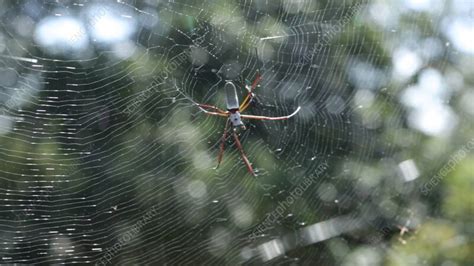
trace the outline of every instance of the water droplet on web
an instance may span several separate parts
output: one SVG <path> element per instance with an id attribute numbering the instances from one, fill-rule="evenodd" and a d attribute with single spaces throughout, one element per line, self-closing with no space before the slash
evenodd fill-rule
<path id="1" fill-rule="evenodd" d="M 220 201 L 216 200 L 213 200 L 212 203 L 218 203 Z"/>
<path id="2" fill-rule="evenodd" d="M 278 148 L 274 151 L 279 152 L 283 151 L 282 150 L 281 148 Z"/>

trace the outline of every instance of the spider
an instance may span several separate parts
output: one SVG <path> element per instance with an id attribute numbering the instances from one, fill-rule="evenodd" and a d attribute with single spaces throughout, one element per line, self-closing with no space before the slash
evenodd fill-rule
<path id="1" fill-rule="evenodd" d="M 227 81 L 224 87 L 225 89 L 225 96 L 227 111 L 225 111 L 213 105 L 195 103 L 204 112 L 209 115 L 219 116 L 227 118 L 223 134 L 220 143 L 220 149 L 218 155 L 216 168 L 218 168 L 222 160 L 225 148 L 225 144 L 229 129 L 229 125 L 231 124 L 233 128 L 232 133 L 236 146 L 240 153 L 241 157 L 247 168 L 248 172 L 254 176 L 256 176 L 255 172 L 243 149 L 243 148 L 237 133 L 237 128 L 246 129 L 242 121 L 242 118 L 246 119 L 267 120 L 286 120 L 297 114 L 301 108 L 299 107 L 292 113 L 286 116 L 274 117 L 241 114 L 248 108 L 255 95 L 253 92 L 261 80 L 261 77 L 258 73 L 251 86 L 246 85 L 245 88 L 247 89 L 248 93 L 241 104 L 239 104 L 236 87 L 232 81 Z"/>

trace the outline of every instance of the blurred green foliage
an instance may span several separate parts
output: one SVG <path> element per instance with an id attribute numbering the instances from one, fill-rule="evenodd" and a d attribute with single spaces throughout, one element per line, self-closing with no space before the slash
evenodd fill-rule
<path id="1" fill-rule="evenodd" d="M 155 6 L 158 21 L 169 29 L 164 33 L 154 28 L 140 28 L 135 39 L 136 52 L 125 60 L 113 59 L 111 47 L 91 44 L 91 56 L 72 60 L 67 55 L 52 55 L 32 42 L 31 36 L 18 36 L 6 20 L 22 13 L 13 3 L 3 3 L 1 35 L 10 55 L 39 58 L 43 65 L 41 93 L 18 109 L 8 111 L 8 115 L 16 117 L 14 129 L 0 136 L 2 216 L 0 221 L 3 263 L 36 263 L 96 261 L 115 244 L 123 233 L 154 205 L 159 214 L 113 257 L 113 264 L 147 263 L 191 264 L 260 264 L 258 245 L 291 235 L 286 254 L 269 262 L 277 264 L 366 265 L 413 265 L 470 265 L 474 259 L 473 227 L 474 207 L 474 158 L 470 155 L 454 167 L 428 195 L 422 195 L 418 189 L 440 170 L 456 150 L 473 137 L 473 114 L 466 111 L 461 99 L 472 92 L 472 55 L 463 55 L 444 45 L 440 56 L 426 59 L 414 75 L 405 80 L 393 78 L 394 51 L 415 31 L 417 38 L 435 38 L 444 44 L 449 41 L 440 31 L 442 18 L 451 16 L 448 9 L 441 15 L 402 9 L 393 30 L 376 23 L 369 17 L 380 7 L 401 7 L 393 1 L 361 2 L 363 7 L 312 59 L 311 64 L 296 66 L 300 57 L 321 39 L 324 29 L 342 19 L 359 1 L 306 1 L 307 6 L 296 12 L 284 8 L 288 1 L 173 1 Z M 214 169 L 219 140 L 226 121 L 218 117 L 205 117 L 188 99 L 223 106 L 222 80 L 252 80 L 257 70 L 267 77 L 257 91 L 261 101 L 250 108 L 256 114 L 282 115 L 300 103 L 304 109 L 298 119 L 282 123 L 250 122 L 248 131 L 241 134 L 245 149 L 261 176 L 254 178 L 248 174 L 233 146 L 229 142 L 222 167 Z M 464 81 L 453 92 L 449 104 L 458 119 L 456 130 L 444 136 L 429 136 L 409 126 L 409 110 L 400 99 L 404 90 L 418 81 L 420 73 L 427 68 L 437 69 L 449 83 L 453 75 Z M 248 236 L 305 177 L 309 176 L 326 160 L 331 168 L 300 197 L 257 240 L 249 241 Z M 305 245 L 301 233 L 306 226 L 340 216 L 355 213 L 354 221 L 364 225 L 327 241 Z M 356 93 L 364 89 L 348 74 L 358 61 L 369 64 L 387 82 L 371 91 L 374 101 L 362 107 L 356 106 Z M 189 55 L 191 47 L 203 48 L 208 58 L 205 65 L 193 65 L 193 57 L 170 72 L 175 57 L 182 53 Z M 61 259 L 48 244 L 59 236 L 68 238 L 77 249 Z M 404 182 L 398 164 L 413 159 L 421 175 L 413 181 Z M 23 63 L 5 59 L 1 67 L 16 68 L 19 74 L 38 71 Z M 146 89 L 153 92 L 129 115 L 123 111 Z M 327 110 L 329 99 L 336 96 L 343 102 L 344 110 L 336 115 Z M 269 40 L 266 44 L 254 43 L 254 39 L 294 33 L 295 38 Z M 229 69 L 233 63 L 242 67 L 234 77 Z M 65 4 L 77 13 L 84 7 Z M 405 225 L 410 229 L 402 235 L 399 227 Z M 14 240 L 14 235 L 24 235 L 24 241 Z M 254 250 L 251 257 L 242 256 L 249 249 Z M 41 189 L 48 185 L 54 188 L 46 193 Z M 162 82 L 149 90 L 157 78 Z M 206 197 L 195 197 L 204 189 Z M 99 245 L 103 253 L 91 250 Z M 47 112 L 37 112 L 39 105 Z M 61 100 L 48 101 L 53 96 Z M 276 105 L 273 109 L 263 104 Z"/>

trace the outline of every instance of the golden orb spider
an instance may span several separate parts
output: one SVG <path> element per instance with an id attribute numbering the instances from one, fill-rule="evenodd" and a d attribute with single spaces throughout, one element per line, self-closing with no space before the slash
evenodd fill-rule
<path id="1" fill-rule="evenodd" d="M 209 115 L 221 116 L 227 118 L 226 123 L 220 144 L 220 149 L 217 160 L 218 160 L 217 168 L 220 164 L 222 160 L 225 148 L 225 144 L 227 137 L 229 124 L 232 124 L 233 128 L 232 132 L 235 143 L 248 170 L 252 175 L 256 176 L 255 172 L 244 151 L 241 143 L 236 131 L 236 128 L 240 127 L 244 130 L 246 129 L 241 119 L 272 120 L 286 120 L 298 113 L 301 108 L 299 107 L 291 114 L 286 116 L 274 117 L 241 114 L 248 108 L 255 94 L 253 92 L 261 80 L 261 77 L 258 73 L 251 86 L 245 85 L 248 93 L 243 102 L 239 105 L 236 87 L 231 81 L 227 81 L 225 85 L 225 95 L 227 111 L 225 111 L 213 105 L 195 103 L 204 112 Z"/>

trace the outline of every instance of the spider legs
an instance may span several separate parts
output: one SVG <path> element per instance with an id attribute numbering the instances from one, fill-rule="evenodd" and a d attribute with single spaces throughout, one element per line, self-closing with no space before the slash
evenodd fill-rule
<path id="1" fill-rule="evenodd" d="M 217 107 L 211 105 L 203 104 L 196 103 L 196 104 L 199 108 L 199 109 L 207 114 L 211 115 L 215 115 L 219 116 L 226 117 L 228 116 L 228 112 L 225 111 L 220 109 Z M 212 111 L 209 111 L 210 110 Z"/>
<path id="2" fill-rule="evenodd" d="M 248 93 L 244 100 L 240 106 L 239 108 L 240 112 L 244 112 L 249 106 L 251 101 L 254 96 L 253 92 L 262 78 L 258 72 L 257 75 L 251 86 L 252 87 L 246 86 Z"/>
<path id="3" fill-rule="evenodd" d="M 244 151 L 238 136 L 236 132 L 234 130 L 233 135 L 234 139 L 237 147 L 244 162 L 247 167 L 248 171 L 253 175 L 256 176 L 256 175 Z"/>
<path id="4" fill-rule="evenodd" d="M 290 118 L 297 114 L 300 111 L 301 107 L 298 107 L 294 112 L 289 115 L 285 116 L 275 117 L 259 116 L 255 115 L 246 115 L 242 114 L 241 117 L 247 119 L 265 120 L 285 120 Z"/>
<path id="5" fill-rule="evenodd" d="M 251 164 L 246 155 L 244 151 L 241 143 L 236 131 L 234 129 L 232 133 L 234 138 L 236 146 L 239 151 L 242 158 L 248 170 L 252 175 L 256 176 L 256 175 Z M 221 138 L 219 152 L 217 160 L 218 160 L 218 163 L 216 167 L 217 168 L 219 167 L 223 158 L 224 153 L 225 149 L 225 145 L 228 133 L 229 123 L 230 125 L 230 120 L 227 120 L 226 123 L 223 134 Z"/>
<path id="6" fill-rule="evenodd" d="M 225 127 L 224 132 L 221 139 L 220 148 L 218 156 L 218 163 L 216 167 L 217 168 L 218 168 L 222 160 L 225 148 L 225 144 L 227 136 L 228 130 L 228 126 L 230 122 L 231 121 L 227 120 L 226 123 Z"/>

